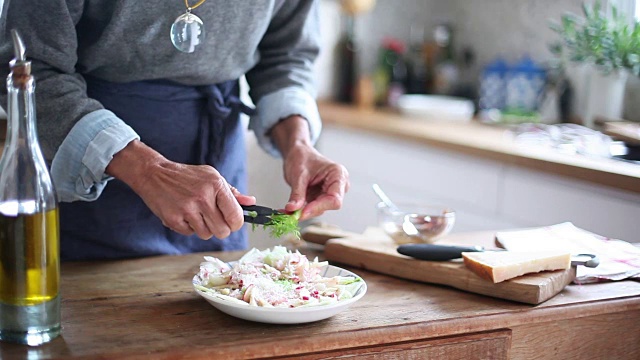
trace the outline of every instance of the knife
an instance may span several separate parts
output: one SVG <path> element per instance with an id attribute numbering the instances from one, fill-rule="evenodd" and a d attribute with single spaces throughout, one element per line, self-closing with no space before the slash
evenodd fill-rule
<path id="1" fill-rule="evenodd" d="M 418 244 L 405 244 L 398 246 L 397 253 L 422 260 L 433 261 L 446 261 L 461 258 L 463 252 L 503 251 L 508 251 L 504 249 L 491 249 L 487 250 L 481 246 L 467 246 L 447 245 L 427 244 L 422 243 Z M 588 267 L 597 267 L 599 264 L 599 260 L 595 254 L 579 254 L 571 256 L 571 265 L 582 265 Z"/>

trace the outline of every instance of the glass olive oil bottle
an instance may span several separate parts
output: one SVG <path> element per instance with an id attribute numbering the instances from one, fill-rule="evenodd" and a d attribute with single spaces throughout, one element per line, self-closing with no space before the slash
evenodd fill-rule
<path id="1" fill-rule="evenodd" d="M 59 270 L 60 266 L 58 205 L 54 188 L 38 142 L 36 127 L 35 98 L 34 94 L 35 82 L 31 74 L 31 63 L 25 58 L 25 47 L 18 33 L 12 29 L 15 58 L 10 64 L 11 72 L 7 79 L 8 101 L 7 112 L 8 118 L 6 142 L 0 160 L 0 340 L 33 345 L 37 345 L 50 341 L 60 334 L 60 323 Z"/>

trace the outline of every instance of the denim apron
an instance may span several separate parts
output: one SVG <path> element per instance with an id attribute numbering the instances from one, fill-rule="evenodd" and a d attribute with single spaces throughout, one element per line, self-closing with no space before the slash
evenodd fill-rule
<path id="1" fill-rule="evenodd" d="M 239 114 L 253 112 L 239 100 L 239 85 L 237 79 L 209 86 L 188 86 L 166 81 L 147 81 L 119 84 L 87 77 L 87 92 L 90 97 L 96 99 L 122 119 L 138 133 L 142 141 L 171 161 L 188 164 L 210 164 L 231 184 L 242 192 L 246 192 L 246 152 L 244 144 L 244 130 Z M 63 260 L 109 259 L 138 257 L 167 254 L 179 254 L 204 251 L 238 250 L 247 248 L 247 231 L 245 227 L 222 240 L 214 238 L 204 241 L 195 235 L 185 236 L 177 233 L 164 226 L 159 218 L 152 213 L 140 197 L 121 181 L 114 179 L 110 181 L 97 201 L 87 202 L 60 203 L 61 253 Z"/>

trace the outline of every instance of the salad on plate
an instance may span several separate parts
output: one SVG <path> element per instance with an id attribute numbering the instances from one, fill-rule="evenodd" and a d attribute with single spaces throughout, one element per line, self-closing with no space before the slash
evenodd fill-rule
<path id="1" fill-rule="evenodd" d="M 328 262 L 319 262 L 317 257 L 312 261 L 298 251 L 293 252 L 282 246 L 277 246 L 261 251 L 254 248 L 236 262 L 226 263 L 215 257 L 205 256 L 198 273 L 193 280 L 194 287 L 199 291 L 235 302 L 259 307 L 290 308 L 334 304 L 354 297 L 364 282 L 358 276 L 325 276 Z"/>

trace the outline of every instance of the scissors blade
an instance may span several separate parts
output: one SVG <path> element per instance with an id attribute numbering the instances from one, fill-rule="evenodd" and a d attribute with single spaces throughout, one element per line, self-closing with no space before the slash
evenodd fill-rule
<path id="1" fill-rule="evenodd" d="M 279 211 L 265 206 L 257 205 L 241 205 L 245 213 L 244 218 L 245 222 L 254 224 L 265 225 L 271 222 L 272 220 L 270 216 L 278 214 L 283 214 Z"/>
<path id="2" fill-rule="evenodd" d="M 271 222 L 272 220 L 269 216 L 259 215 L 254 217 L 248 215 L 244 215 L 244 222 L 246 223 L 250 223 L 260 225 L 265 225 Z"/>

